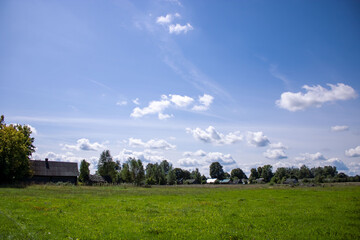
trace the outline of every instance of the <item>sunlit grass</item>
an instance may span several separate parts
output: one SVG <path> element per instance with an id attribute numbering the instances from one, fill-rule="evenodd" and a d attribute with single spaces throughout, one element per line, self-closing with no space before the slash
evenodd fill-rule
<path id="1" fill-rule="evenodd" d="M 249 186 L 227 187 L 164 187 L 142 188 L 118 186 L 110 187 L 41 186 L 32 186 L 24 189 L 14 188 L 0 188 L 0 239 L 190 239 L 360 239 L 360 186 L 352 185 L 340 185 L 320 187 L 270 187 L 266 185 L 258 187 Z"/>

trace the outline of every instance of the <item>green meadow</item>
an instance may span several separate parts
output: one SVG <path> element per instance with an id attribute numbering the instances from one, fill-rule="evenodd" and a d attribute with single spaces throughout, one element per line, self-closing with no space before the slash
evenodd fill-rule
<path id="1" fill-rule="evenodd" d="M 39 185 L 22 188 L 0 188 L 0 239 L 360 239 L 360 184 L 329 184 L 315 187 L 298 187 L 259 185 L 237 186 L 171 186 L 146 188 L 121 185 L 102 187 Z"/>

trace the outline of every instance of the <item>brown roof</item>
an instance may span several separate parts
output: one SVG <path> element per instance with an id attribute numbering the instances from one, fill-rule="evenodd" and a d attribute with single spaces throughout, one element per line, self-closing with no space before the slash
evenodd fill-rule
<path id="1" fill-rule="evenodd" d="M 102 176 L 96 175 L 89 175 L 89 180 L 94 183 L 106 183 L 106 181 Z"/>
<path id="2" fill-rule="evenodd" d="M 76 162 L 68 162 L 50 161 L 34 160 L 30 160 L 30 165 L 33 171 L 33 175 L 36 176 L 79 176 L 78 166 Z"/>

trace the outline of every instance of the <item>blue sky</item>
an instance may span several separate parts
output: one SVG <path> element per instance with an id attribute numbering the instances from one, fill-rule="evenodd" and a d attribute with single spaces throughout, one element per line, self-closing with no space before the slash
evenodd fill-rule
<path id="1" fill-rule="evenodd" d="M 191 169 L 198 168 L 208 177 L 208 167 L 212 161 L 219 161 L 227 171 L 240 166 L 247 174 L 251 168 L 266 164 L 276 167 L 336 165 L 340 171 L 350 174 L 360 174 L 360 13 L 360 3 L 356 1 L 181 1 L 174 0 L 149 1 L 0 1 L 0 109 L 7 123 L 29 124 L 33 129 L 37 150 L 33 158 L 67 161 L 89 160 L 93 173 L 101 151 L 109 148 L 114 158 L 123 162 L 129 157 L 136 157 L 147 163 L 167 159 L 176 167 Z"/>

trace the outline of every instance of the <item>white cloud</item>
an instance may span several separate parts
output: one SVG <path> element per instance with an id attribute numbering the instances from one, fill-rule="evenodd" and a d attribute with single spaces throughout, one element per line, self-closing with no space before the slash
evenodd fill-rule
<path id="1" fill-rule="evenodd" d="M 360 157 L 360 146 L 355 147 L 357 148 L 350 148 L 350 149 L 345 151 L 345 155 L 349 157 Z"/>
<path id="2" fill-rule="evenodd" d="M 263 153 L 264 156 L 269 159 L 283 159 L 287 158 L 287 156 L 283 149 L 268 149 L 267 151 Z"/>
<path id="3" fill-rule="evenodd" d="M 195 152 L 184 152 L 183 156 L 185 156 L 185 158 L 179 159 L 178 163 L 182 166 L 187 167 L 202 167 L 206 166 L 206 167 L 213 162 L 218 162 L 222 165 L 231 165 L 236 163 L 232 156 L 229 154 L 225 154 L 218 152 L 211 152 L 207 153 L 202 150 L 199 150 Z"/>
<path id="4" fill-rule="evenodd" d="M 159 24 L 168 24 L 172 22 L 173 18 L 172 14 L 168 14 L 165 16 L 159 16 L 156 21 Z"/>
<path id="5" fill-rule="evenodd" d="M 340 131 L 345 131 L 349 130 L 349 127 L 345 125 L 339 126 L 338 124 L 337 126 L 333 126 L 331 127 L 331 131 L 339 132 Z"/>
<path id="6" fill-rule="evenodd" d="M 203 130 L 200 128 L 191 129 L 189 128 L 186 129 L 187 133 L 188 133 L 192 134 L 195 139 L 202 141 L 206 143 L 212 143 L 221 145 L 224 144 L 231 144 L 235 143 L 239 141 L 242 141 L 243 137 L 240 133 L 239 131 L 233 132 L 228 133 L 230 134 L 225 135 L 221 133 L 217 132 L 213 126 L 209 126 L 207 129 Z"/>
<path id="7" fill-rule="evenodd" d="M 282 150 L 287 149 L 288 149 L 288 147 L 284 145 L 280 142 L 276 143 L 271 143 L 270 146 L 271 149 L 284 149 Z"/>
<path id="8" fill-rule="evenodd" d="M 300 157 L 296 157 L 295 160 L 298 161 L 309 161 L 311 162 L 321 160 L 325 160 L 327 159 L 324 155 L 319 152 L 313 154 L 307 153 L 301 154 L 301 156 Z"/>
<path id="9" fill-rule="evenodd" d="M 175 33 L 175 34 L 186 33 L 189 31 L 194 29 L 190 23 L 185 24 L 187 25 L 175 24 L 173 24 L 169 25 L 169 32 L 170 34 Z"/>
<path id="10" fill-rule="evenodd" d="M 157 17 L 156 23 L 157 22 L 159 24 L 163 25 L 167 25 L 171 23 L 174 19 L 174 18 L 178 18 L 181 17 L 179 13 L 174 13 L 176 14 L 168 14 L 165 16 L 161 16 Z"/>
<path id="11" fill-rule="evenodd" d="M 166 150 L 175 149 L 176 147 L 176 146 L 169 143 L 165 140 L 161 139 L 157 140 L 152 139 L 146 142 L 143 142 L 141 139 L 129 138 L 129 146 L 134 147 L 141 147 L 149 149 L 159 149 Z"/>
<path id="12" fill-rule="evenodd" d="M 250 132 L 250 130 L 247 134 L 247 140 L 248 144 L 259 147 L 261 147 L 269 145 L 270 143 L 269 139 L 263 134 L 264 133 L 260 131 L 258 132 Z"/>
<path id="13" fill-rule="evenodd" d="M 133 100 L 131 101 L 136 105 L 140 105 L 139 98 L 137 98 Z"/>
<path id="14" fill-rule="evenodd" d="M 63 148 L 63 149 L 68 150 L 74 150 L 81 151 L 79 150 L 88 151 L 96 151 L 104 148 L 106 147 L 102 144 L 96 142 L 91 144 L 89 140 L 85 138 L 80 138 L 82 139 L 77 140 L 77 144 L 73 145 L 71 145 L 65 144 Z"/>
<path id="15" fill-rule="evenodd" d="M 29 127 L 32 133 L 32 134 L 37 135 L 37 131 L 36 128 L 28 124 L 25 126 Z"/>
<path id="16" fill-rule="evenodd" d="M 124 106 L 127 105 L 127 101 L 123 100 L 125 101 L 119 101 L 115 104 L 117 105 L 120 106 Z"/>
<path id="17" fill-rule="evenodd" d="M 173 115 L 167 114 L 163 112 L 169 108 L 180 108 L 185 109 L 194 102 L 194 99 L 188 96 L 184 95 L 184 96 L 172 94 L 167 95 L 162 95 L 161 100 L 157 101 L 151 101 L 147 107 L 142 108 L 138 107 L 134 108 L 130 116 L 134 118 L 140 118 L 146 115 L 157 114 L 160 120 L 164 120 L 173 117 Z M 199 101 L 202 105 L 200 106 L 202 109 L 204 111 L 208 109 L 213 100 L 212 96 L 205 94 L 203 95 L 205 96 L 199 97 Z"/>
<path id="18" fill-rule="evenodd" d="M 138 107 L 135 108 L 131 114 L 131 116 L 135 118 L 139 118 L 149 114 L 157 114 L 162 113 L 165 109 L 169 107 L 171 103 L 170 102 L 167 98 L 167 96 L 163 95 L 162 98 L 162 100 L 158 101 L 153 101 L 149 103 L 148 107 L 146 107 L 142 109 Z M 159 115 L 159 119 L 163 116 Z"/>
<path id="19" fill-rule="evenodd" d="M 332 158 L 325 161 L 320 165 L 325 166 L 335 166 L 339 172 L 339 170 L 342 171 L 348 171 L 349 169 L 344 162 L 337 158 Z"/>
<path id="20" fill-rule="evenodd" d="M 187 96 L 175 95 L 170 95 L 172 94 L 168 95 L 171 97 L 171 102 L 173 102 L 176 106 L 181 107 L 186 107 L 191 104 L 194 100 L 193 98 Z"/>
<path id="21" fill-rule="evenodd" d="M 193 110 L 198 111 L 204 111 L 208 110 L 213 101 L 214 97 L 210 95 L 206 94 L 202 95 L 204 96 L 199 96 L 199 99 L 200 105 L 197 105 L 192 108 Z"/>
<path id="22" fill-rule="evenodd" d="M 289 92 L 285 92 L 281 94 L 281 99 L 277 100 L 276 104 L 278 107 L 286 109 L 290 111 L 294 111 L 303 110 L 310 107 L 321 107 L 324 103 L 329 102 L 333 102 L 339 100 L 346 100 L 358 97 L 355 91 L 351 86 L 346 85 L 342 83 L 338 83 L 337 85 L 327 84 L 330 88 L 330 90 L 326 89 L 319 85 L 310 87 L 312 86 L 304 85 L 303 87 L 306 91 L 306 93 L 296 92 L 298 93 Z"/>
<path id="23" fill-rule="evenodd" d="M 118 160 L 123 163 L 127 161 L 130 158 L 140 159 L 142 162 L 149 163 L 161 162 L 161 161 L 166 159 L 161 153 L 152 151 L 146 151 L 142 152 L 132 151 L 134 150 L 123 149 L 118 155 L 114 156 L 114 160 Z"/>

